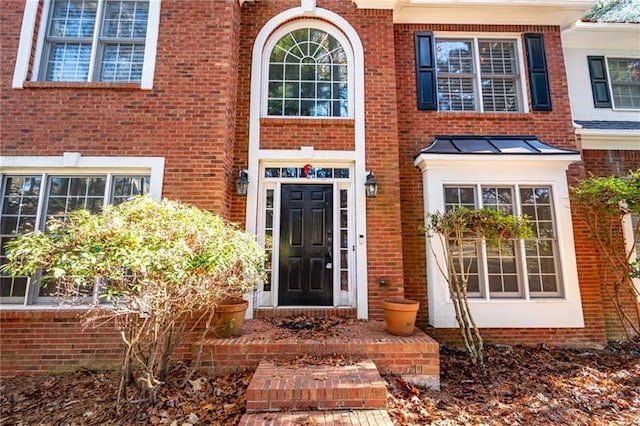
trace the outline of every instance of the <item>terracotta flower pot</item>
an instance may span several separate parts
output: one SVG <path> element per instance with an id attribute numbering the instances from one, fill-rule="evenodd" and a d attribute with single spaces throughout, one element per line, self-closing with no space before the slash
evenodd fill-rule
<path id="1" fill-rule="evenodd" d="M 240 299 L 220 303 L 216 308 L 214 312 L 214 316 L 211 325 L 210 331 L 218 338 L 236 337 L 241 335 L 241 332 L 244 321 L 246 311 L 248 307 L 248 301 Z"/>
<path id="2" fill-rule="evenodd" d="M 419 302 L 414 300 L 397 298 L 399 299 L 390 299 L 382 301 L 382 306 L 384 310 L 384 314 L 386 323 L 386 331 L 391 334 L 399 336 L 411 336 L 414 330 L 417 312 L 419 308 Z"/>

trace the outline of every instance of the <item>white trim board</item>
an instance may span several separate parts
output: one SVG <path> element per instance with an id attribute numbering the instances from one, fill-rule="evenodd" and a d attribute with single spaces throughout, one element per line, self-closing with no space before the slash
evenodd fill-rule
<path id="1" fill-rule="evenodd" d="M 78 152 L 66 152 L 61 156 L 0 156 L 0 174 L 44 172 L 51 173 L 67 173 L 72 174 L 108 172 L 121 172 L 137 173 L 146 172 L 150 174 L 150 196 L 157 199 L 162 198 L 162 191 L 165 161 L 164 157 L 84 157 Z"/>

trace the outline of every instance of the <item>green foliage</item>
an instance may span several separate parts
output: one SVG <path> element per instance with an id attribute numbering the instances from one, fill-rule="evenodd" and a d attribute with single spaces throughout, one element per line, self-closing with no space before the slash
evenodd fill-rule
<path id="1" fill-rule="evenodd" d="M 627 175 L 622 177 L 615 176 L 595 177 L 591 177 L 584 179 L 576 186 L 572 188 L 573 192 L 573 199 L 584 208 L 596 210 L 601 214 L 608 215 L 623 216 L 627 214 L 633 214 L 640 215 L 640 170 L 632 171 Z"/>
<path id="2" fill-rule="evenodd" d="M 632 280 L 640 277 L 640 262 L 633 258 L 633 250 L 640 236 L 640 221 L 632 230 L 633 243 L 625 247 L 621 224 L 626 215 L 640 216 L 640 168 L 624 176 L 610 176 L 585 178 L 572 188 L 572 201 L 577 205 L 590 236 L 595 243 L 600 257 L 605 261 L 607 267 L 604 271 L 604 290 L 613 302 L 620 321 L 628 337 L 631 337 L 630 329 L 633 334 L 640 335 L 640 309 L 636 308 L 636 313 L 629 313 L 621 301 L 629 294 L 632 298 L 640 297 L 639 289 L 635 287 Z"/>
<path id="3" fill-rule="evenodd" d="M 226 293 L 241 294 L 250 290 L 260 274 L 263 263 L 262 250 L 251 235 L 246 234 L 217 216 L 191 206 L 167 200 L 159 202 L 146 197 L 141 197 L 114 207 L 107 207 L 100 215 L 92 215 L 82 210 L 71 213 L 64 224 L 56 220 L 48 224 L 48 231 L 28 234 L 9 243 L 6 270 L 12 274 L 33 275 L 40 268 L 59 285 L 71 292 L 78 287 L 93 288 L 96 276 L 103 279 L 105 297 L 138 296 L 155 292 L 159 286 L 172 293 L 171 288 L 191 285 L 216 286 L 209 294 L 218 298 L 221 287 Z M 199 291 L 205 297 L 195 298 L 191 302 L 203 305 L 216 302 Z"/>
<path id="4" fill-rule="evenodd" d="M 463 207 L 457 207 L 443 213 L 439 212 L 429 215 L 428 231 L 432 231 L 451 238 L 458 236 L 466 240 L 471 239 L 484 238 L 488 245 L 498 247 L 502 241 L 514 239 L 527 239 L 533 236 L 531 228 L 526 217 L 520 217 L 504 213 L 494 208 L 470 209 Z"/>
<path id="5" fill-rule="evenodd" d="M 210 325 L 216 305 L 226 299 L 240 296 L 253 288 L 262 273 L 265 254 L 253 237 L 213 214 L 182 203 L 165 200 L 159 202 L 147 197 L 140 197 L 114 207 L 107 207 L 101 214 L 92 215 L 85 211 L 72 212 L 64 223 L 57 221 L 49 222 L 46 233 L 36 232 L 22 236 L 8 244 L 8 259 L 4 269 L 14 275 L 34 275 L 40 268 L 63 299 L 73 301 L 86 294 L 91 294 L 96 283 L 100 283 L 99 292 L 112 303 L 92 305 L 85 318 L 87 323 L 102 324 L 112 321 L 120 332 L 125 348 L 122 360 L 119 399 L 126 398 L 126 386 L 133 382 L 144 391 L 153 403 L 167 371 L 171 354 L 182 338 L 189 316 Z"/>

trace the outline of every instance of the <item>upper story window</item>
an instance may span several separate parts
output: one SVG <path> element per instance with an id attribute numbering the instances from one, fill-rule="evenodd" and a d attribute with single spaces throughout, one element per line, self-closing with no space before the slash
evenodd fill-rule
<path id="1" fill-rule="evenodd" d="M 267 99 L 266 112 L 268 116 L 345 117 L 350 116 L 349 52 L 344 41 L 320 28 L 307 25 L 278 36 L 272 48 L 267 50 L 268 54 Z"/>
<path id="2" fill-rule="evenodd" d="M 587 56 L 589 74 L 591 82 L 592 94 L 595 108 L 612 108 L 622 110 L 636 110 L 640 109 L 640 58 L 613 58 L 601 56 Z"/>
<path id="3" fill-rule="evenodd" d="M 435 39 L 438 109 L 442 111 L 474 111 L 497 112 L 515 112 L 523 110 L 521 90 L 518 49 L 516 40 L 471 38 L 467 39 Z"/>
<path id="4" fill-rule="evenodd" d="M 152 90 L 159 28 L 161 0 L 42 0 L 44 1 L 26 1 L 12 86 L 14 88 L 23 88 L 25 81 L 72 82 L 139 83 L 141 89 Z M 40 16 L 40 25 L 36 28 L 36 16 Z"/>
<path id="5" fill-rule="evenodd" d="M 640 58 L 633 59 L 629 58 L 607 58 L 613 102 L 613 107 L 621 109 L 640 109 Z"/>
<path id="6" fill-rule="evenodd" d="M 41 79 L 49 81 L 93 81 L 116 82 L 141 82 L 142 75 L 149 8 L 149 1 L 139 0 L 55 0 L 52 4 L 47 26 L 41 66 Z"/>

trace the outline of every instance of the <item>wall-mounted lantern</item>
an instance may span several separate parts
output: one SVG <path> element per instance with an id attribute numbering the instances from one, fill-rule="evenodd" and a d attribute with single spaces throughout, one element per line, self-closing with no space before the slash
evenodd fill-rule
<path id="1" fill-rule="evenodd" d="M 249 182 L 248 178 L 248 174 L 247 170 L 239 170 L 239 174 L 236 183 L 237 194 L 241 196 L 246 196 L 247 194 L 248 186 Z"/>
<path id="2" fill-rule="evenodd" d="M 378 189 L 378 185 L 377 181 L 374 176 L 373 172 L 368 172 L 365 183 L 366 196 L 369 198 L 376 198 L 377 196 Z"/>

